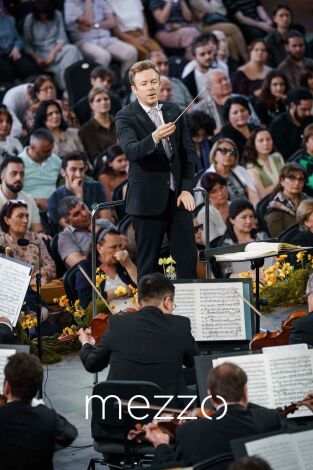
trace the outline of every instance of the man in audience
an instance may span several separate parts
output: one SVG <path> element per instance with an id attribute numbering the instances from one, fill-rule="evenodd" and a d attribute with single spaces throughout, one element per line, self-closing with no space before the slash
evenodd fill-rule
<path id="1" fill-rule="evenodd" d="M 301 145 L 304 128 L 309 124 L 313 122 L 312 110 L 313 102 L 313 98 L 311 92 L 307 89 L 303 87 L 298 87 L 291 90 L 288 94 L 288 110 L 275 118 L 271 123 L 269 128 L 273 139 L 275 149 L 283 155 L 285 161 L 298 150 L 301 148 Z"/>
<path id="2" fill-rule="evenodd" d="M 163 101 L 172 101 L 172 86 L 169 78 L 165 76 L 161 76 L 160 79 L 160 86 L 159 99 Z"/>
<path id="3" fill-rule="evenodd" d="M 10 344 L 14 343 L 14 337 L 12 324 L 8 318 L 1 316 L 0 317 L 0 344 Z"/>
<path id="4" fill-rule="evenodd" d="M 24 164 L 23 160 L 19 157 L 12 156 L 5 159 L 2 163 L 0 167 L 1 186 L 0 187 L 0 211 L 4 204 L 9 200 L 24 200 L 27 204 L 29 216 L 29 228 L 35 232 L 43 232 L 43 227 L 40 219 L 39 210 L 35 201 L 31 195 L 23 191 L 22 190 L 24 182 L 25 172 Z"/>
<path id="5" fill-rule="evenodd" d="M 307 284 L 306 291 L 308 306 L 309 315 L 294 320 L 292 324 L 290 337 L 289 338 L 289 344 L 304 343 L 308 344 L 309 346 L 313 346 L 313 274 L 311 274 L 308 280 Z"/>
<path id="6" fill-rule="evenodd" d="M 73 152 L 63 157 L 62 161 L 61 174 L 65 179 L 65 184 L 58 187 L 50 197 L 48 201 L 48 210 L 50 220 L 56 229 L 60 227 L 66 227 L 66 223 L 64 219 L 59 219 L 58 207 L 61 200 L 66 197 L 74 195 L 84 202 L 87 207 L 92 211 L 98 204 L 106 201 L 106 199 L 103 187 L 101 183 L 94 181 L 86 181 L 84 180 L 87 167 L 87 156 L 81 152 Z M 102 218 L 108 218 L 112 215 L 110 210 L 103 210 L 98 214 Z"/>
<path id="7" fill-rule="evenodd" d="M 91 71 L 90 76 L 90 81 L 93 88 L 97 87 L 98 88 L 103 88 L 108 94 L 110 98 L 111 104 L 111 108 L 110 112 L 113 117 L 121 108 L 121 102 L 119 96 L 111 90 L 114 81 L 114 77 L 112 72 L 108 69 L 103 66 L 97 66 Z M 87 99 L 88 102 L 88 96 Z"/>
<path id="8" fill-rule="evenodd" d="M 306 66 L 313 66 L 313 60 L 305 57 L 305 43 L 303 35 L 297 31 L 291 31 L 288 35 L 286 46 L 287 57 L 278 67 L 279 70 L 285 73 L 288 79 L 291 88 L 298 87 L 300 84 L 301 75 L 304 70 Z"/>
<path id="9" fill-rule="evenodd" d="M 59 215 L 59 219 L 64 221 L 66 225 L 65 229 L 59 234 L 58 243 L 58 248 L 59 254 L 63 262 L 69 267 L 76 265 L 79 262 L 86 259 L 91 247 L 91 213 L 85 203 L 79 198 L 75 196 L 67 196 L 60 200 L 58 209 Z M 101 228 L 105 228 L 111 223 L 107 220 L 103 219 L 97 219 L 96 224 Z"/>
<path id="10" fill-rule="evenodd" d="M 19 155 L 24 162 L 25 170 L 24 188 L 25 192 L 30 193 L 35 201 L 41 212 L 46 212 L 48 208 L 48 199 L 55 190 L 58 177 L 61 166 L 61 159 L 56 155 L 52 153 L 53 149 L 54 139 L 52 135 L 47 129 L 39 128 L 34 130 L 30 138 L 30 146 L 25 148 L 21 154 Z"/>
<path id="11" fill-rule="evenodd" d="M 271 410 L 248 402 L 247 389 L 247 375 L 241 368 L 234 364 L 225 362 L 225 363 L 211 370 L 208 377 L 208 394 L 212 396 L 211 401 L 218 417 L 226 410 L 217 396 L 223 397 L 227 404 L 227 413 L 220 419 L 214 419 L 210 420 L 205 418 L 187 422 L 177 428 L 175 442 L 175 452 L 169 445 L 169 436 L 152 424 L 145 426 L 146 436 L 156 448 L 153 464 L 157 465 L 170 461 L 181 461 L 183 466 L 192 465 L 222 453 L 231 452 L 230 441 L 237 438 L 246 437 L 257 434 L 280 430 L 286 427 L 286 423 L 275 410 Z"/>
<path id="12" fill-rule="evenodd" d="M 153 273 L 142 277 L 138 285 L 138 299 L 141 309 L 135 313 L 126 313 L 112 317 L 109 326 L 98 345 L 94 345 L 94 338 L 86 332 L 81 329 L 79 339 L 82 344 L 80 355 L 83 364 L 88 372 L 97 372 L 102 370 L 110 364 L 108 380 L 137 380 L 153 382 L 160 386 L 164 394 L 170 394 L 175 397 L 186 392 L 183 374 L 183 365 L 189 368 L 194 366 L 193 356 L 199 354 L 195 341 L 191 333 L 190 321 L 185 317 L 172 314 L 175 306 L 174 301 L 175 288 L 172 282 L 159 273 Z"/>
<path id="13" fill-rule="evenodd" d="M 55 445 L 65 447 L 71 444 L 78 435 L 76 428 L 63 417 L 57 414 L 54 410 L 46 407 L 41 400 L 37 406 L 32 406 L 32 401 L 35 397 L 42 383 L 43 377 L 43 368 L 37 356 L 25 353 L 18 353 L 9 357 L 4 370 L 4 382 L 3 391 L 8 403 L 0 408 L 0 444 L 1 466 L 2 470 L 15 469 L 44 469 L 48 470 L 53 468 L 53 454 Z"/>
<path id="14" fill-rule="evenodd" d="M 167 56 L 163 52 L 159 51 L 156 51 L 149 54 L 149 58 L 158 68 L 160 72 L 161 76 L 165 76 L 169 78 L 172 86 L 172 96 L 171 100 L 176 103 L 182 110 L 185 109 L 192 100 L 192 97 L 188 89 L 184 83 L 178 78 L 169 76 L 169 64 Z"/>

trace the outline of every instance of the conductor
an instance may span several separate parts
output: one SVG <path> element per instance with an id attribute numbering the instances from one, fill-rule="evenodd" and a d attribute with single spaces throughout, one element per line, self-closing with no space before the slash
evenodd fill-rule
<path id="1" fill-rule="evenodd" d="M 174 103 L 158 101 L 160 82 L 160 74 L 158 68 L 149 60 L 134 63 L 129 72 L 129 78 L 132 90 L 138 99 L 122 109 L 116 116 L 116 130 L 121 145 L 129 161 L 129 176 L 126 200 L 126 212 L 132 216 L 137 247 L 137 266 L 139 278 L 155 271 L 165 232 L 168 236 L 171 254 L 176 262 L 177 278 L 196 278 L 197 254 L 191 213 L 194 209 L 193 187 L 195 151 L 183 118 L 174 123 L 180 112 L 179 107 Z"/>

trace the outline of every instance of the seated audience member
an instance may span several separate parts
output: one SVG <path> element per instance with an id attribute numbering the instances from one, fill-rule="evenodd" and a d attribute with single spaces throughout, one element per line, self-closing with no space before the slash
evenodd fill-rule
<path id="1" fill-rule="evenodd" d="M 99 204 L 106 201 L 106 196 L 100 183 L 95 181 L 84 181 L 86 170 L 88 167 L 87 158 L 85 154 L 81 152 L 72 152 L 62 159 L 61 175 L 65 178 L 65 184 L 58 187 L 50 197 L 48 201 L 48 210 L 50 220 L 56 229 L 67 225 L 65 220 L 59 218 L 58 209 L 61 200 L 68 196 L 75 196 L 85 203 L 85 204 L 91 211 Z M 103 210 L 98 213 L 101 218 L 105 218 L 110 217 L 111 213 L 109 210 Z"/>
<path id="2" fill-rule="evenodd" d="M 238 26 L 231 22 L 227 16 L 227 12 L 222 0 L 216 0 L 212 2 L 209 0 L 190 0 L 190 4 L 192 7 L 196 17 L 202 21 L 204 29 L 215 34 L 215 29 L 220 31 L 226 36 L 230 56 L 237 62 L 241 60 L 244 62 L 247 60 L 246 47 L 244 38 Z"/>
<path id="3" fill-rule="evenodd" d="M 209 166 L 210 143 L 208 139 L 211 138 L 214 133 L 215 123 L 213 119 L 205 113 L 201 111 L 192 111 L 191 113 L 187 114 L 186 119 L 187 124 L 196 152 L 197 157 L 195 163 L 195 172 L 197 173 L 202 170 L 206 170 Z"/>
<path id="4" fill-rule="evenodd" d="M 31 283 L 36 284 L 36 274 L 41 267 L 41 281 L 44 286 L 46 284 L 56 276 L 56 270 L 54 262 L 49 254 L 45 244 L 41 237 L 33 231 L 28 230 L 29 213 L 27 205 L 24 201 L 14 200 L 10 200 L 1 208 L 0 219 L 0 225 L 2 233 L 0 233 L 0 246 L 12 248 L 12 257 L 30 264 L 34 265 Z M 28 240 L 30 244 L 26 246 L 19 246 L 17 242 L 20 238 Z M 38 248 L 40 248 L 40 254 Z"/>
<path id="5" fill-rule="evenodd" d="M 152 273 L 141 278 L 138 285 L 138 301 L 141 308 L 138 312 L 112 316 L 108 329 L 107 329 L 98 345 L 94 346 L 93 338 L 81 329 L 79 338 L 82 344 L 80 356 L 85 369 L 90 372 L 101 371 L 110 364 L 108 380 L 142 380 L 155 383 L 161 387 L 163 393 L 172 395 L 176 398 L 178 394 L 187 393 L 183 375 L 183 365 L 189 368 L 194 366 L 194 356 L 200 353 L 191 332 L 190 321 L 185 317 L 173 315 L 175 287 L 169 280 L 159 273 Z"/>
<path id="6" fill-rule="evenodd" d="M 291 10 L 289 6 L 285 4 L 277 4 L 274 8 L 272 15 L 273 23 L 275 29 L 267 36 L 266 41 L 268 46 L 269 52 L 269 57 L 268 62 L 271 67 L 276 68 L 286 57 L 287 52 L 285 47 L 288 36 L 293 20 L 293 15 Z"/>
<path id="7" fill-rule="evenodd" d="M 160 85 L 159 96 L 159 100 L 164 101 L 172 101 L 172 88 L 170 80 L 168 77 L 160 75 Z"/>
<path id="8" fill-rule="evenodd" d="M 240 28 L 248 44 L 251 44 L 255 39 L 262 38 L 273 31 L 272 21 L 259 0 L 224 0 L 224 3 L 231 18 L 233 18 Z"/>
<path id="9" fill-rule="evenodd" d="M 58 240 L 58 251 L 62 260 L 68 267 L 72 267 L 81 261 L 85 260 L 91 249 L 91 212 L 81 199 L 75 196 L 67 196 L 60 201 L 58 209 L 60 219 L 65 221 L 66 225 L 65 229 L 59 233 Z M 103 228 L 107 226 L 110 222 L 104 219 L 97 219 L 96 225 Z"/>
<path id="10" fill-rule="evenodd" d="M 111 104 L 111 114 L 114 116 L 121 108 L 121 101 L 118 95 L 112 91 L 112 85 L 114 85 L 114 77 L 112 72 L 108 69 L 102 66 L 97 66 L 91 71 L 90 76 L 90 81 L 92 88 L 102 88 L 106 91 L 110 98 Z M 88 96 L 87 99 L 88 102 Z"/>
<path id="11" fill-rule="evenodd" d="M 7 108 L 11 115 L 13 120 L 11 129 L 10 134 L 13 137 L 20 138 L 23 132 L 23 128 L 27 129 L 26 128 L 25 123 L 25 115 L 27 111 L 32 100 L 32 95 L 33 83 L 24 83 L 15 86 L 7 90 L 2 100 L 2 104 Z"/>
<path id="12" fill-rule="evenodd" d="M 5 317 L 1 316 L 0 317 L 0 344 L 10 344 L 14 343 L 14 340 L 13 327 L 9 319 Z"/>
<path id="13" fill-rule="evenodd" d="M 221 138 L 216 141 L 213 146 L 210 153 L 210 161 L 211 165 L 207 171 L 216 173 L 225 178 L 227 182 L 227 187 L 229 200 L 232 201 L 238 198 L 247 198 L 251 201 L 253 205 L 257 204 L 259 200 L 255 187 L 246 169 L 240 165 L 238 165 L 239 158 L 237 146 L 231 139 Z"/>
<path id="14" fill-rule="evenodd" d="M 209 202 L 209 215 L 208 219 L 209 227 L 209 239 L 211 241 L 218 237 L 222 236 L 226 230 L 226 225 L 225 223 L 228 217 L 229 206 L 227 186 L 227 182 L 226 179 L 216 173 L 207 172 L 202 176 L 200 185 L 208 192 Z M 206 234 L 205 229 L 205 208 L 204 206 L 198 211 L 197 218 L 198 222 L 203 225 L 204 228 L 202 234 L 202 242 L 204 243 Z"/>
<path id="15" fill-rule="evenodd" d="M 180 461 L 183 466 L 193 465 L 223 453 L 231 453 L 230 441 L 234 439 L 248 437 L 252 435 L 285 429 L 286 425 L 285 421 L 277 411 L 256 405 L 248 401 L 247 384 L 247 374 L 238 366 L 230 362 L 226 362 L 211 370 L 208 376 L 208 395 L 212 396 L 211 402 L 216 411 L 217 417 L 225 411 L 225 407 L 221 405 L 218 396 L 222 396 L 228 405 L 226 415 L 221 419 L 197 419 L 178 426 L 176 432 L 174 450 L 169 445 L 169 436 L 153 424 L 149 424 L 144 427 L 148 439 L 156 448 L 155 454 L 152 465 L 159 465 L 171 461 Z"/>
<path id="16" fill-rule="evenodd" d="M 0 78 L 0 82 L 9 83 L 14 83 L 16 76 L 22 80 L 25 80 L 29 77 L 38 74 L 38 68 L 34 62 L 23 53 L 24 46 L 23 42 L 17 31 L 14 17 L 8 14 L 2 1 L 0 4 L 0 29 L 1 33 L 0 44 L 0 67 L 1 73 Z"/>
<path id="17" fill-rule="evenodd" d="M 232 58 L 229 53 L 229 49 L 226 36 L 223 31 L 222 31 L 218 29 L 213 29 L 212 33 L 217 37 L 218 41 L 217 57 L 217 61 L 223 63 L 227 66 L 228 70 L 230 76 L 234 75 L 233 74 L 236 70 L 238 66 L 238 62 L 233 59 Z"/>
<path id="18" fill-rule="evenodd" d="M 223 113 L 224 105 L 229 98 L 234 98 L 238 96 L 232 92 L 232 87 L 231 82 L 227 74 L 219 70 L 213 69 L 209 71 L 207 79 L 208 89 L 209 95 L 204 99 L 194 105 L 192 110 L 202 111 L 210 115 L 215 121 L 217 131 L 220 131 L 222 127 L 226 124 Z M 260 122 L 250 102 L 248 102 L 250 110 L 250 121 L 258 125 Z"/>
<path id="19" fill-rule="evenodd" d="M 240 157 L 241 158 L 246 142 L 255 126 L 250 121 L 251 112 L 248 100 L 242 96 L 236 96 L 228 99 L 225 104 L 223 110 L 223 115 L 225 124 L 222 128 L 218 137 L 228 138 L 233 140 L 237 145 Z"/>
<path id="20" fill-rule="evenodd" d="M 299 225 L 299 231 L 290 241 L 292 244 L 311 247 L 313 242 L 313 199 L 307 199 L 302 201 L 299 205 L 297 209 L 296 216 L 296 220 Z M 312 250 L 308 251 L 312 254 Z"/>
<path id="21" fill-rule="evenodd" d="M 290 31 L 287 38 L 286 45 L 287 58 L 278 66 L 278 70 L 283 71 L 287 77 L 289 83 L 291 88 L 298 87 L 300 84 L 301 74 L 306 66 L 313 66 L 313 60 L 305 57 L 305 43 L 303 35 L 297 31 Z"/>
<path id="22" fill-rule="evenodd" d="M 207 85 L 209 72 L 213 68 L 221 69 L 224 73 L 228 75 L 228 69 L 226 65 L 219 62 L 217 64 L 217 53 L 218 41 L 216 37 L 213 33 L 205 33 L 198 37 L 192 45 L 192 50 L 194 59 L 191 64 L 192 65 L 187 64 L 191 70 L 187 73 L 182 73 L 183 80 L 193 98 L 194 98 L 202 91 L 201 95 L 196 100 L 200 101 L 209 95 L 209 91 L 205 88 Z"/>
<path id="23" fill-rule="evenodd" d="M 157 51 L 161 50 L 160 45 L 153 39 L 149 35 L 148 26 L 145 17 L 143 3 L 139 0 L 107 0 L 115 15 L 116 23 L 115 27 L 113 28 L 113 32 L 119 39 L 128 43 L 135 47 L 138 53 L 138 60 L 143 60 L 147 59 L 147 55 L 152 51 Z"/>
<path id="24" fill-rule="evenodd" d="M 12 116 L 8 110 L 0 106 L 0 165 L 3 161 L 3 160 L 9 156 L 17 156 L 23 149 L 22 145 L 18 139 L 10 135 L 11 130 L 13 121 Z"/>
<path id="25" fill-rule="evenodd" d="M 82 55 L 75 45 L 69 43 L 64 26 L 62 13 L 56 9 L 52 0 L 38 0 L 35 4 L 32 12 L 25 19 L 23 26 L 23 35 L 26 44 L 25 49 L 28 54 L 33 58 L 39 67 L 43 68 L 47 71 L 53 73 L 59 88 L 63 90 L 66 88 L 64 77 L 65 69 L 72 64 L 82 59 Z"/>
<path id="26" fill-rule="evenodd" d="M 274 238 L 279 236 L 280 233 L 288 227 L 296 222 L 296 211 L 301 201 L 309 197 L 303 192 L 304 185 L 306 180 L 306 173 L 301 166 L 295 163 L 288 163 L 281 169 L 279 177 L 279 183 L 275 190 L 274 190 L 272 199 L 269 203 L 266 211 L 265 218 L 270 236 Z"/>
<path id="27" fill-rule="evenodd" d="M 115 144 L 117 140 L 114 121 L 110 115 L 111 105 L 108 93 L 102 88 L 93 88 L 89 93 L 88 98 L 90 107 L 93 112 L 93 116 L 87 123 L 83 125 L 79 132 L 81 140 L 89 158 L 92 162 L 100 155 L 111 145 Z"/>
<path id="28" fill-rule="evenodd" d="M 102 294 L 109 302 L 119 297 L 115 293 L 117 286 L 123 286 L 127 288 L 128 285 L 136 286 L 137 280 L 137 268 L 131 260 L 127 251 L 122 249 L 124 242 L 119 231 L 112 225 L 98 232 L 97 237 L 97 265 L 99 269 L 99 274 L 105 275 L 105 278 L 99 287 Z M 79 296 L 80 304 L 85 309 L 92 300 L 92 289 L 89 283 L 81 272 L 77 270 L 75 286 Z M 91 260 L 89 259 L 81 263 L 81 265 L 91 277 Z"/>
<path id="29" fill-rule="evenodd" d="M 192 13 L 186 1 L 182 0 L 179 2 L 169 2 L 165 0 L 149 0 L 147 5 L 153 16 L 156 22 L 156 32 L 154 36 L 158 43 L 167 48 L 185 49 L 185 56 L 190 59 L 191 55 L 191 46 L 195 39 L 200 35 L 200 31 L 196 25 L 192 23 Z"/>
<path id="30" fill-rule="evenodd" d="M 273 151 L 273 140 L 270 132 L 264 127 L 260 127 L 253 130 L 247 141 L 243 155 L 243 161 L 249 173 L 257 191 L 259 198 L 261 199 L 272 192 L 279 182 L 279 174 L 281 169 L 284 165 L 283 157 L 278 153 Z"/>
<path id="31" fill-rule="evenodd" d="M 30 139 L 30 146 L 25 148 L 19 156 L 23 160 L 25 168 L 24 191 L 31 194 L 40 210 L 46 212 L 48 208 L 48 199 L 55 190 L 58 177 L 61 166 L 61 159 L 53 153 L 53 149 L 54 141 L 53 137 L 49 131 L 45 129 L 37 129 L 32 132 Z"/>
<path id="32" fill-rule="evenodd" d="M 263 82 L 259 96 L 253 99 L 253 106 L 262 124 L 268 126 L 272 122 L 274 118 L 280 115 L 286 111 L 286 106 L 284 101 L 289 90 L 289 84 L 287 78 L 283 72 L 276 70 L 272 70 L 267 75 Z"/>
<path id="33" fill-rule="evenodd" d="M 128 174 L 128 162 L 126 156 L 123 151 L 120 145 L 113 145 L 108 148 L 104 157 L 104 163 L 100 170 L 98 178 L 99 182 L 102 184 L 108 201 L 112 201 L 112 196 L 115 188 L 127 180 Z"/>
<path id="34" fill-rule="evenodd" d="M 313 65 L 309 65 L 311 66 L 306 66 L 304 70 L 302 71 L 300 79 L 300 86 L 307 88 L 311 93 L 313 97 Z"/>
<path id="35" fill-rule="evenodd" d="M 7 157 L 0 166 L 0 175 L 1 179 L 0 192 L 0 209 L 10 200 L 16 201 L 17 200 L 23 200 L 27 205 L 29 215 L 28 226 L 29 229 L 34 232 L 43 232 L 43 227 L 41 223 L 38 206 L 32 196 L 26 192 L 22 191 L 24 182 L 25 171 L 24 170 L 24 161 L 19 157 Z"/>
<path id="36" fill-rule="evenodd" d="M 46 100 L 40 104 L 36 112 L 33 129 L 46 128 L 53 136 L 54 140 L 53 153 L 61 157 L 61 158 L 70 153 L 77 151 L 83 151 L 83 147 L 78 133 L 78 129 L 74 128 L 70 128 L 64 119 L 61 106 L 56 100 Z"/>
<path id="37" fill-rule="evenodd" d="M 192 100 L 192 96 L 183 81 L 176 77 L 169 76 L 169 64 L 167 56 L 163 52 L 159 51 L 154 51 L 149 54 L 148 59 L 152 61 L 158 68 L 162 76 L 168 77 L 171 83 L 171 89 L 172 101 L 176 103 L 180 108 L 182 110 L 184 110 Z"/>
<path id="38" fill-rule="evenodd" d="M 29 98 L 29 104 L 28 108 L 24 114 L 22 121 L 25 129 L 29 131 L 33 128 L 36 112 L 41 102 L 48 100 L 56 100 L 57 94 L 56 86 L 53 79 L 51 75 L 39 75 L 36 79 L 30 93 Z"/>
<path id="39" fill-rule="evenodd" d="M 311 274 L 308 280 L 306 288 L 306 292 L 308 307 L 309 315 L 293 320 L 291 327 L 291 332 L 289 338 L 289 344 L 305 343 L 309 346 L 313 346 L 313 283 L 313 274 Z M 312 233 L 310 232 L 312 240 Z"/>
<path id="40" fill-rule="evenodd" d="M 298 163 L 306 172 L 308 176 L 304 187 L 304 191 L 309 197 L 313 197 L 313 179 L 311 175 L 313 174 L 313 124 L 309 124 L 304 130 L 303 137 L 303 142 L 302 149 L 295 153 L 289 160 L 291 162 Z"/>
<path id="41" fill-rule="evenodd" d="M 32 354 L 22 353 L 17 353 L 9 357 L 4 370 L 4 382 L 3 391 L 8 403 L 0 408 L 0 441 L 1 465 L 4 470 L 11 468 L 38 469 L 53 469 L 53 454 L 55 447 L 65 447 L 70 445 L 78 435 L 76 428 L 54 410 L 45 406 L 41 400 L 37 404 L 31 402 L 37 394 L 43 380 L 43 368 L 38 358 Z"/>
<path id="42" fill-rule="evenodd" d="M 304 129 L 309 124 L 313 122 L 312 109 L 313 103 L 313 99 L 310 91 L 302 87 L 298 87 L 289 91 L 287 98 L 287 110 L 272 121 L 269 127 L 276 150 L 281 153 L 285 161 L 298 150 L 300 149 Z"/>
<path id="43" fill-rule="evenodd" d="M 107 0 L 98 0 L 90 4 L 89 0 L 65 0 L 64 5 L 64 10 L 65 20 L 71 39 L 80 49 L 83 55 L 97 63 L 107 67 L 110 63 L 112 58 L 121 63 L 121 73 L 123 74 L 137 61 L 137 51 L 135 47 L 111 35 L 110 30 L 116 26 L 116 21 L 112 10 Z"/>
<path id="44" fill-rule="evenodd" d="M 263 82 L 269 72 L 272 69 L 266 65 L 268 54 L 267 44 L 264 40 L 256 39 L 251 44 L 249 48 L 250 58 L 248 62 L 240 67 L 234 75 L 232 82 L 233 82 L 233 91 L 236 93 L 242 94 L 248 97 L 255 95 L 258 96 Z"/>
<path id="45" fill-rule="evenodd" d="M 236 199 L 230 203 L 229 210 L 229 215 L 226 221 L 226 231 L 219 242 L 218 246 L 229 246 L 237 244 L 263 240 L 269 238 L 265 232 L 256 230 L 256 218 L 255 211 L 251 203 L 245 199 Z M 223 277 L 238 277 L 238 273 L 252 270 L 251 269 L 251 263 L 248 261 L 244 262 L 226 262 L 220 263 L 223 275 Z M 270 258 L 266 258 L 265 264 L 270 265 L 272 260 Z"/>

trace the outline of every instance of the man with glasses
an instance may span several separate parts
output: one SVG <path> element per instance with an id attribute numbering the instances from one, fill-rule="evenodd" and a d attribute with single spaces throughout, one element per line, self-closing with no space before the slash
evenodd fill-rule
<path id="1" fill-rule="evenodd" d="M 308 315 L 301 318 L 295 319 L 292 324 L 290 337 L 289 338 L 289 344 L 305 343 L 309 345 L 309 346 L 313 346 L 313 274 L 311 274 L 308 280 L 306 289 L 306 293 L 308 305 Z"/>
<path id="2" fill-rule="evenodd" d="M 86 370 L 93 373 L 101 371 L 110 365 L 108 380 L 136 380 L 152 382 L 160 386 L 162 393 L 175 396 L 186 394 L 186 386 L 183 373 L 183 364 L 190 369 L 194 364 L 193 356 L 200 353 L 191 332 L 190 321 L 185 317 L 172 314 L 175 306 L 174 301 L 175 288 L 171 281 L 159 273 L 152 273 L 141 278 L 138 285 L 138 301 L 141 308 L 137 313 L 125 313 L 113 316 L 108 327 L 99 343 L 95 346 L 94 338 L 86 332 L 81 329 L 79 339 L 82 344 L 80 355 L 83 364 Z M 179 406 L 178 401 L 174 403 Z"/>

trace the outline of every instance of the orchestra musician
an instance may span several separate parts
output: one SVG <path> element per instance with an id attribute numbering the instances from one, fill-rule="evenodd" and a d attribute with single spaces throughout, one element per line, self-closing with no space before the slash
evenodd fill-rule
<path id="1" fill-rule="evenodd" d="M 172 395 L 176 397 L 187 393 L 183 372 L 183 365 L 191 369 L 194 364 L 193 356 L 200 353 L 191 332 L 190 320 L 185 317 L 172 314 L 175 306 L 174 301 L 174 286 L 169 279 L 158 273 L 152 273 L 141 278 L 138 285 L 138 299 L 141 309 L 137 312 L 121 313 L 112 316 L 108 327 L 99 343 L 95 347 L 93 337 L 85 331 L 79 330 L 79 339 L 82 344 L 80 356 L 85 369 L 90 372 L 99 372 L 110 364 L 108 380 L 136 380 L 153 382 L 160 386 L 164 394 Z M 181 404 L 173 398 L 173 403 Z"/>
<path id="2" fill-rule="evenodd" d="M 0 316 L 0 344 L 12 344 L 14 341 L 13 327 L 9 319 L 3 316 Z"/>
<path id="3" fill-rule="evenodd" d="M 313 274 L 311 274 L 308 280 L 306 289 L 306 293 L 308 304 L 308 308 L 309 314 L 303 317 L 295 319 L 292 324 L 291 331 L 289 338 L 289 344 L 305 343 L 309 345 L 309 346 L 313 346 Z"/>
<path id="4" fill-rule="evenodd" d="M 225 363 L 209 371 L 208 382 L 208 394 L 212 396 L 211 401 L 216 411 L 216 418 L 225 411 L 217 396 L 222 396 L 227 403 L 227 413 L 219 420 L 199 419 L 188 422 L 179 426 L 176 431 L 175 447 L 174 451 L 169 445 L 169 436 L 152 422 L 144 427 L 146 431 L 146 437 L 156 448 L 153 464 L 158 465 L 170 461 L 182 461 L 184 466 L 188 466 L 215 456 L 219 454 L 231 452 L 230 444 L 231 440 L 261 433 L 285 429 L 287 425 L 285 419 L 280 416 L 276 410 L 272 410 L 250 403 L 247 394 L 247 375 L 241 368 L 232 363 Z"/>

